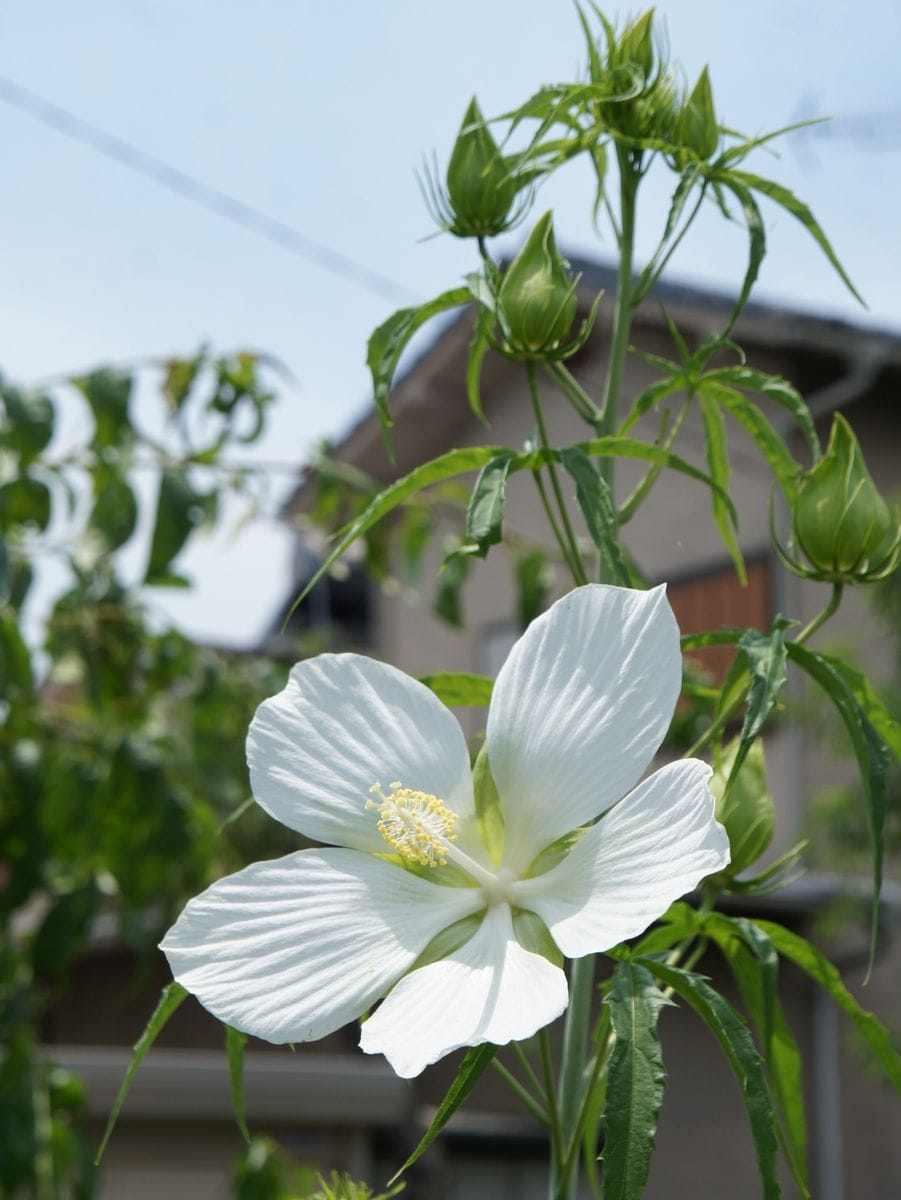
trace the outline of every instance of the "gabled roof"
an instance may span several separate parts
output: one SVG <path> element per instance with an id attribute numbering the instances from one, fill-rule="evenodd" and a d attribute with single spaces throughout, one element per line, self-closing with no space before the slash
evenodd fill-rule
<path id="1" fill-rule="evenodd" d="M 822 411 L 842 406 L 846 378 L 853 375 L 855 399 L 886 369 L 901 374 L 901 332 L 880 329 L 773 303 L 751 300 L 745 307 L 735 327 L 735 340 L 745 348 L 760 347 L 780 351 L 806 365 L 812 388 L 836 388 L 835 394 L 823 397 Z M 437 334 L 396 379 L 391 398 L 391 411 L 397 421 L 394 431 L 395 461 L 405 469 L 422 458 L 421 443 L 424 427 L 432 444 L 449 446 L 458 441 L 461 413 L 467 411 L 462 368 L 473 330 L 469 305 L 448 321 L 436 322 Z M 699 339 L 724 325 L 735 303 L 735 294 L 698 285 L 659 280 L 635 314 L 634 331 L 665 328 L 664 310 L 687 337 Z M 378 417 L 372 406 L 333 447 L 337 458 L 362 466 L 380 482 L 389 482 L 400 473 L 384 454 Z M 615 265 L 576 257 L 570 260 L 572 269 L 580 275 L 579 300 L 586 309 L 600 290 L 612 297 L 618 284 Z M 488 354 L 483 362 L 483 392 L 490 394 L 492 383 L 509 370 L 509 364 L 497 354 Z M 304 478 L 282 509 L 284 515 L 303 509 L 308 480 Z M 593 339 L 605 336 L 609 312 L 603 303 Z M 461 396 L 462 407 L 455 403 L 442 407 L 435 399 Z M 428 422 L 414 420 L 417 413 Z"/>

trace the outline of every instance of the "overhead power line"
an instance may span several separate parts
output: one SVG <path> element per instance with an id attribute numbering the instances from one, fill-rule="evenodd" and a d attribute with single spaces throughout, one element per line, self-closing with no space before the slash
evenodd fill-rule
<path id="1" fill-rule="evenodd" d="M 0 76 L 0 101 L 128 169 L 235 224 L 305 259 L 317 267 L 384 298 L 408 303 L 420 299 L 405 285 L 306 235 L 293 227 L 202 181 L 127 141 L 81 118 L 59 105 L 4 76 Z"/>

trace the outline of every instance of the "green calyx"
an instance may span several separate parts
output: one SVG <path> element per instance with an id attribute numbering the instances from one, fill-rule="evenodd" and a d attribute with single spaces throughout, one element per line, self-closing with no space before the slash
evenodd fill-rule
<path id="1" fill-rule="evenodd" d="M 702 71 L 694 88 L 687 98 L 679 111 L 676 123 L 676 135 L 681 148 L 701 160 L 707 161 L 715 152 L 719 143 L 719 133 L 708 72 L 706 66 Z"/>
<path id="2" fill-rule="evenodd" d="M 794 509 L 794 539 L 814 570 L 795 567 L 800 573 L 831 582 L 868 582 L 883 578 L 895 568 L 901 553 L 901 532 L 897 518 L 877 489 L 867 468 L 857 440 L 849 424 L 840 414 L 835 414 L 826 455 L 800 479 Z"/>
<path id="3" fill-rule="evenodd" d="M 578 277 L 570 277 L 566 261 L 557 251 L 551 215 L 549 211 L 540 218 L 519 253 L 505 272 L 498 288 L 496 314 L 504 339 L 504 351 L 511 357 L 528 360 L 552 360 L 566 357 L 572 350 L 568 340 L 576 314 Z"/>
<path id="4" fill-rule="evenodd" d="M 502 155 L 474 97 L 467 109 L 449 161 L 446 177 L 446 197 L 441 220 L 447 230 L 459 237 L 483 237 L 494 236 L 509 228 L 520 215 L 514 210 L 520 185 L 513 162 Z"/>
<path id="5" fill-rule="evenodd" d="M 729 839 L 731 860 L 724 874 L 731 877 L 751 866 L 768 848 L 774 835 L 775 819 L 775 808 L 768 784 L 762 743 L 758 740 L 753 743 L 736 774 L 734 770 L 741 740 L 736 738 L 714 759 L 714 773 L 708 786 L 716 801 L 715 815 L 725 828 Z"/>

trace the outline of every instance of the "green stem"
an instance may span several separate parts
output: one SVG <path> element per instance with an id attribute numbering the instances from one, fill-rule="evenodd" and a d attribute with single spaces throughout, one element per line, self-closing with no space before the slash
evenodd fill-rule
<path id="1" fill-rule="evenodd" d="M 534 468 L 532 473 L 546 517 L 566 563 L 575 579 L 578 575 L 578 566 L 572 558 L 563 533 L 557 523 L 539 468 Z"/>
<path id="2" fill-rule="evenodd" d="M 548 1125 L 548 1117 L 546 1111 L 530 1092 L 523 1085 L 516 1077 L 498 1058 L 493 1058 L 491 1065 L 494 1070 L 505 1082 L 528 1110 L 541 1124 Z"/>
<path id="3" fill-rule="evenodd" d="M 554 463 L 550 461 L 547 466 L 548 474 L 557 505 L 566 543 L 566 548 L 558 536 L 562 550 L 569 549 L 568 561 L 577 585 L 583 585 L 589 582 L 567 510 Z M 550 442 L 540 401 L 534 364 L 530 362 L 527 366 L 527 374 L 529 389 L 541 447 L 550 451 Z"/>
<path id="4" fill-rule="evenodd" d="M 829 602 L 819 614 L 810 621 L 794 640 L 795 644 L 803 644 L 836 612 L 840 605 L 842 599 L 844 587 L 843 582 L 834 582 L 832 594 Z"/>
<path id="5" fill-rule="evenodd" d="M 511 1047 L 519 1062 L 533 1091 L 539 1094 L 543 1093 L 543 1086 L 536 1073 L 528 1056 L 522 1046 L 519 1042 L 513 1042 Z"/>
<path id="6" fill-rule="evenodd" d="M 540 1057 L 547 1103 L 547 1116 L 549 1124 L 552 1154 L 551 1180 L 555 1180 L 558 1167 L 563 1161 L 563 1137 L 554 1084 L 554 1073 L 548 1032 L 546 1027 L 539 1031 L 538 1038 Z"/>
<path id="7" fill-rule="evenodd" d="M 549 362 L 545 368 L 547 372 L 556 383 L 561 393 L 571 404 L 581 418 L 591 425 L 600 437 L 603 424 L 603 415 L 598 407 L 562 362 Z"/>

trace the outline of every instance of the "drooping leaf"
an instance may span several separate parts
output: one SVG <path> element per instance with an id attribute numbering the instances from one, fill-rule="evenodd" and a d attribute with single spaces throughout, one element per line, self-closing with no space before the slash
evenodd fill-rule
<path id="1" fill-rule="evenodd" d="M 141 1063 L 154 1042 L 170 1018 L 188 994 L 187 990 L 174 981 L 163 988 L 160 999 L 145 1028 L 134 1047 L 132 1056 L 112 1107 L 94 1163 L 99 1164 L 117 1120 L 134 1077 Z"/>
<path id="2" fill-rule="evenodd" d="M 641 963 L 662 982 L 669 986 L 695 1010 L 715 1036 L 726 1056 L 741 1089 L 749 1119 L 764 1200 L 777 1200 L 781 1193 L 776 1174 L 777 1143 L 773 1107 L 762 1062 L 747 1027 L 733 1007 L 700 975 L 651 959 L 642 959 Z"/>
<path id="3" fill-rule="evenodd" d="M 561 463 L 576 483 L 576 499 L 594 543 L 601 555 L 604 563 L 611 573 L 614 582 L 622 586 L 629 586 L 631 580 L 628 567 L 620 549 L 617 533 L 617 517 L 610 488 L 594 462 L 577 445 L 560 450 Z"/>
<path id="4" fill-rule="evenodd" d="M 185 471 L 170 468 L 163 471 L 161 475 L 154 528 L 144 582 L 149 585 L 184 585 L 184 580 L 170 572 L 170 566 L 192 533 L 210 513 L 216 493 L 201 493 L 193 487 Z"/>
<path id="5" fill-rule="evenodd" d="M 866 308 L 865 303 L 850 279 L 826 236 L 807 205 L 802 202 L 787 188 L 777 183 L 754 174 L 733 169 L 729 173 L 729 178 L 768 197 L 797 219 L 804 226 L 820 247 L 852 295 Z"/>
<path id="6" fill-rule="evenodd" d="M 420 681 L 427 687 L 447 706 L 466 706 L 487 707 L 490 701 L 494 682 L 488 677 L 472 673 L 460 672 L 442 672 L 421 677 Z"/>
<path id="7" fill-rule="evenodd" d="M 901 761 L 901 723 L 895 719 L 885 703 L 875 692 L 867 677 L 841 660 L 832 656 L 822 655 L 833 669 L 840 675 L 855 699 L 860 709 L 895 758 Z"/>
<path id="8" fill-rule="evenodd" d="M 389 1181 L 387 1186 L 391 1187 L 406 1170 L 417 1161 L 441 1131 L 454 1113 L 467 1098 L 478 1081 L 487 1069 L 497 1052 L 497 1046 L 487 1043 L 471 1048 L 466 1054 L 455 1079 L 438 1109 L 429 1128 L 412 1153 L 401 1167 Z"/>
<path id="9" fill-rule="evenodd" d="M 365 510 L 340 533 L 337 544 L 294 602 L 286 620 L 311 590 L 356 540 L 406 500 L 428 486 L 480 468 L 493 458 L 504 452 L 504 447 L 486 446 L 451 451 L 425 463 L 380 492 L 370 503 Z"/>
<path id="10" fill-rule="evenodd" d="M 896 1089 L 901 1093 L 901 1056 L 895 1048 L 889 1030 L 871 1013 L 861 1008 L 842 981 L 838 970 L 821 951 L 799 935 L 774 922 L 758 919 L 755 924 L 769 937 L 779 953 L 792 961 L 831 996 L 851 1020 L 870 1047 Z"/>
<path id="11" fill-rule="evenodd" d="M 251 1140 L 246 1121 L 244 1090 L 244 1056 L 247 1038 L 245 1033 L 226 1025 L 226 1049 L 233 1110 L 237 1126 L 247 1144 Z"/>
<path id="12" fill-rule="evenodd" d="M 698 385 L 700 396 L 722 407 L 741 424 L 757 444 L 766 459 L 789 503 L 793 500 L 797 478 L 801 469 L 785 443 L 758 407 L 749 401 L 738 390 L 705 376 Z"/>
<path id="13" fill-rule="evenodd" d="M 605 1200 L 640 1200 L 648 1174 L 666 1078 L 657 1026 L 662 1007 L 670 1002 L 647 969 L 627 959 L 617 963 L 605 1002 L 609 1007 L 615 1042 L 609 1061 L 605 1107 L 605 1141 L 603 1179 Z"/>
<path id="14" fill-rule="evenodd" d="M 731 468 L 728 457 L 725 423 L 718 405 L 709 395 L 702 391 L 698 395 L 705 432 L 707 460 L 711 477 L 724 492 L 728 492 L 731 476 Z M 747 576 L 743 556 L 736 537 L 736 528 L 718 492 L 710 491 L 714 520 L 735 567 L 740 583 L 746 586 Z"/>
<path id="15" fill-rule="evenodd" d="M 873 889 L 869 969 L 871 970 L 875 954 L 884 857 L 884 832 L 886 801 L 886 773 L 889 759 L 887 747 L 861 705 L 843 669 L 830 657 L 793 642 L 787 646 L 789 657 L 819 684 L 835 704 L 849 735 L 857 760 L 866 799 L 872 845 Z"/>
<path id="16" fill-rule="evenodd" d="M 450 290 L 421 306 L 398 310 L 375 330 L 370 337 L 367 348 L 367 362 L 372 378 L 375 405 L 387 451 L 391 453 L 390 430 L 394 423 L 389 408 L 389 395 L 396 369 L 403 352 L 415 333 L 432 317 L 450 309 L 469 303 L 472 298 L 470 289 L 463 287 Z"/>
<path id="17" fill-rule="evenodd" d="M 502 539 L 502 524 L 505 507 L 505 495 L 507 478 L 515 455 L 511 452 L 506 452 L 489 461 L 482 470 L 473 489 L 467 509 L 465 521 L 465 541 L 473 544 L 479 557 L 485 557 L 491 546 L 499 543 Z"/>
<path id="18" fill-rule="evenodd" d="M 483 360 L 490 346 L 489 333 L 493 321 L 490 311 L 480 306 L 472 338 L 469 345 L 466 370 L 466 381 L 467 395 L 471 410 L 478 420 L 484 425 L 488 424 L 484 414 L 481 397 L 481 374 Z"/>
<path id="19" fill-rule="evenodd" d="M 720 178 L 719 183 L 732 191 L 742 208 L 748 234 L 748 263 L 737 300 L 726 326 L 726 333 L 733 327 L 748 299 L 759 272 L 760 266 L 766 252 L 766 239 L 765 228 L 759 208 L 750 190 L 730 175 Z"/>
<path id="20" fill-rule="evenodd" d="M 712 370 L 704 376 L 704 380 L 756 392 L 776 402 L 793 416 L 805 438 L 815 461 L 821 457 L 822 451 L 811 413 L 803 398 L 794 386 L 782 377 L 766 373 L 741 364 Z"/>
<path id="21" fill-rule="evenodd" d="M 22 391 L 6 385 L 0 385 L 0 399 L 5 410 L 5 418 L 0 429 L 0 446 L 7 448 L 18 456 L 20 467 L 26 467 L 36 459 L 50 442 L 54 430 L 55 412 L 52 400 L 43 393 Z"/>

